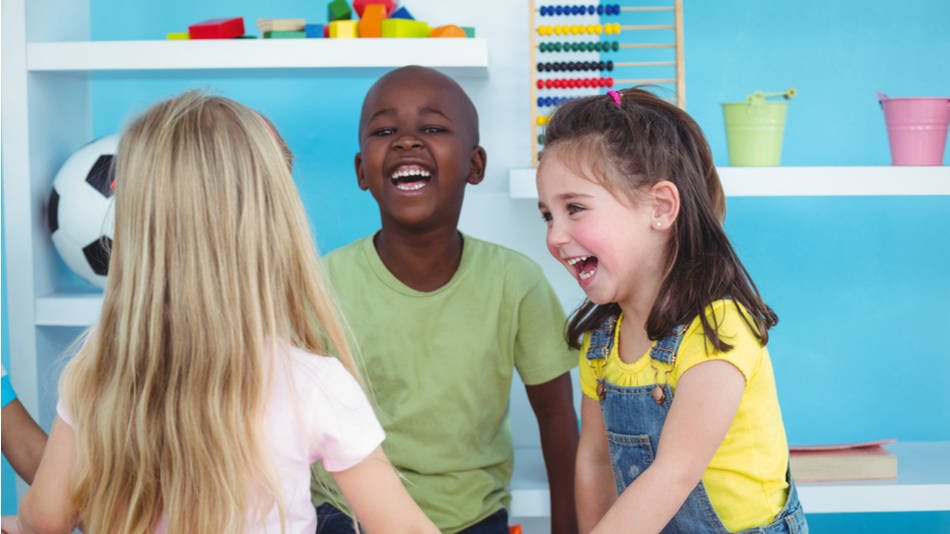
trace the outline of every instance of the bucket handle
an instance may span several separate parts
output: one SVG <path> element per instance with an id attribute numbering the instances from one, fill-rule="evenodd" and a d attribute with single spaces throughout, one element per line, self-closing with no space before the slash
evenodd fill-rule
<path id="1" fill-rule="evenodd" d="M 877 95 L 879 103 L 879 105 L 883 108 L 884 101 L 889 99 L 889 97 L 884 93 L 880 91 L 877 91 Z"/>
<path id="2" fill-rule="evenodd" d="M 797 95 L 797 90 L 794 88 L 790 88 L 782 92 L 770 92 L 756 91 L 746 97 L 746 104 L 756 104 L 764 102 L 766 98 L 775 97 L 780 97 L 789 100 L 793 98 Z"/>

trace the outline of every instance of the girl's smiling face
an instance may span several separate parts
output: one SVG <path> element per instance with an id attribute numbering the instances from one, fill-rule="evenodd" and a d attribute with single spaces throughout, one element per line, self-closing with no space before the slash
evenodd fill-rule
<path id="1" fill-rule="evenodd" d="M 596 304 L 619 303 L 623 309 L 626 304 L 638 306 L 646 301 L 652 302 L 663 276 L 670 220 L 663 214 L 662 206 L 657 206 L 650 191 L 645 192 L 637 202 L 617 197 L 604 187 L 563 164 L 563 152 L 555 148 L 546 151 L 537 172 L 540 211 L 547 225 L 547 249 L 575 278 L 590 300 Z"/>

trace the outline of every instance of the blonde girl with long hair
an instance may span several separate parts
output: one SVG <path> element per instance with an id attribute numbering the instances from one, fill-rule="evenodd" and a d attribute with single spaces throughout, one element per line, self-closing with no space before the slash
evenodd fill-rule
<path id="1" fill-rule="evenodd" d="M 101 315 L 61 378 L 58 412 L 36 479 L 20 505 L 20 527 L 23 532 L 69 532 L 79 524 L 89 533 L 315 532 L 317 517 L 309 500 L 310 464 L 319 460 L 333 475 L 368 532 L 438 532 L 410 498 L 379 446 L 385 436 L 359 383 L 343 327 L 325 285 L 305 214 L 291 177 L 291 154 L 273 127 L 254 111 L 229 99 L 190 92 L 155 105 L 127 126 L 119 143 L 115 184 L 115 233 Z"/>

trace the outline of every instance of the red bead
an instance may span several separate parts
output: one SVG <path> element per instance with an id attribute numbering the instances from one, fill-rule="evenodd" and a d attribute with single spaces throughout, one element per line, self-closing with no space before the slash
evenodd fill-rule
<path id="1" fill-rule="evenodd" d="M 607 80 L 607 87 L 613 87 L 613 83 L 614 81 L 612 77 L 608 77 Z"/>
<path id="2" fill-rule="evenodd" d="M 538 79 L 536 83 L 537 83 L 537 88 L 540 89 L 544 88 L 544 80 Z"/>

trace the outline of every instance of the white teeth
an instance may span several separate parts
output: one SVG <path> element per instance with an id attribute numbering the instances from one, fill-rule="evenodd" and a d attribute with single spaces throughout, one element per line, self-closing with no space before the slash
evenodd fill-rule
<path id="1" fill-rule="evenodd" d="M 596 271 L 597 270 L 592 270 L 594 271 L 587 272 L 585 273 L 583 272 L 579 274 L 579 278 L 583 280 L 589 279 L 592 275 L 593 276 Z"/>
<path id="2" fill-rule="evenodd" d="M 392 179 L 398 179 L 407 177 L 412 176 L 417 176 L 427 178 L 431 176 L 430 172 L 428 170 L 418 167 L 413 167 L 396 170 L 392 175 Z"/>
<path id="3" fill-rule="evenodd" d="M 581 261 L 583 261 L 588 259 L 592 256 L 580 256 L 582 257 L 577 257 L 567 260 L 568 265 L 573 265 Z"/>
<path id="4" fill-rule="evenodd" d="M 426 186 L 426 183 L 422 182 L 418 182 L 420 183 L 399 184 L 396 185 L 397 188 L 404 191 L 413 191 L 418 190 Z"/>

